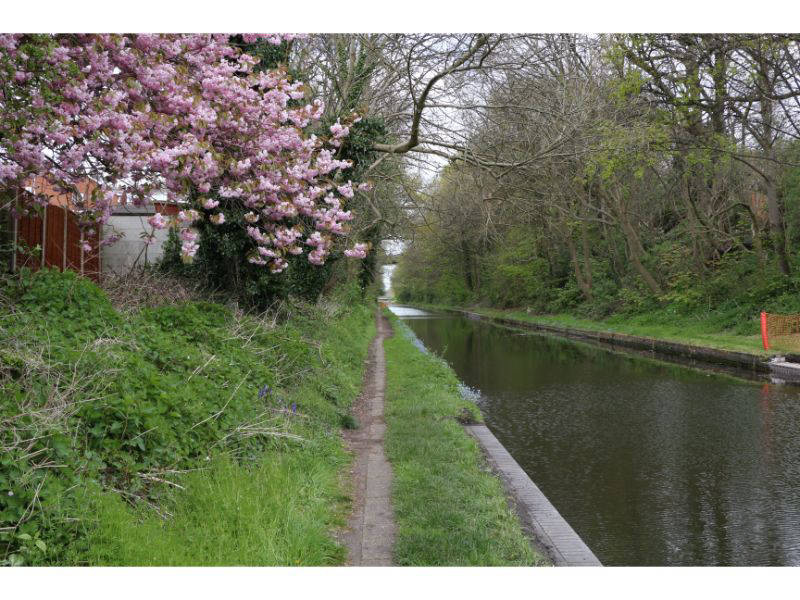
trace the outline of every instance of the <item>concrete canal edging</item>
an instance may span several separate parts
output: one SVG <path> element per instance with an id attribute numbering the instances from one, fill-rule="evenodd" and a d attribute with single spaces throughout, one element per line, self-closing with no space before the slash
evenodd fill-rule
<path id="1" fill-rule="evenodd" d="M 492 469 L 501 479 L 508 492 L 515 499 L 516 509 L 523 526 L 548 555 L 556 566 L 602 566 L 597 558 L 505 448 L 485 425 L 465 425 L 465 429 L 477 440 L 483 450 Z"/>
<path id="2" fill-rule="evenodd" d="M 588 330 L 516 320 L 507 318 L 485 315 L 461 309 L 448 308 L 444 311 L 462 315 L 475 319 L 479 319 L 515 327 L 536 330 L 567 338 L 597 342 L 614 346 L 639 350 L 696 361 L 713 365 L 721 365 L 758 373 L 769 373 L 773 371 L 768 358 L 754 354 L 697 346 L 676 342 L 626 334 L 610 332 Z"/>

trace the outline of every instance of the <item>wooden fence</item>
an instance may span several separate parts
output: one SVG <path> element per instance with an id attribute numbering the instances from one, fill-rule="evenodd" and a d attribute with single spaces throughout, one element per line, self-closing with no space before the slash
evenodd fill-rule
<path id="1" fill-rule="evenodd" d="M 39 214 L 20 216 L 12 223 L 12 239 L 17 250 L 12 256 L 11 268 L 14 272 L 24 267 L 34 270 L 44 267 L 56 268 L 62 271 L 68 269 L 73 270 L 96 281 L 100 279 L 101 267 L 99 243 L 100 239 L 99 228 L 91 237 L 84 234 L 79 227 L 77 215 L 71 211 L 59 206 L 50 204 Z M 89 249 L 84 249 L 84 243 L 88 243 Z"/>

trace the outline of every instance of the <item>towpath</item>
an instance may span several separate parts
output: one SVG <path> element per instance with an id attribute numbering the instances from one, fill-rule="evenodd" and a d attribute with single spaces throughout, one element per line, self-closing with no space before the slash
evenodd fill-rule
<path id="1" fill-rule="evenodd" d="M 353 499 L 353 510 L 343 540 L 348 549 L 348 564 L 356 566 L 388 566 L 392 564 L 392 553 L 395 531 L 395 526 L 391 501 L 392 470 L 384 451 L 384 440 L 386 428 L 384 417 L 384 399 L 386 375 L 383 341 L 391 335 L 391 325 L 379 311 L 377 315 L 377 333 L 370 347 L 364 386 L 354 408 L 354 413 L 360 425 L 358 429 L 345 431 L 345 439 L 349 448 L 355 455 L 352 471 Z"/>

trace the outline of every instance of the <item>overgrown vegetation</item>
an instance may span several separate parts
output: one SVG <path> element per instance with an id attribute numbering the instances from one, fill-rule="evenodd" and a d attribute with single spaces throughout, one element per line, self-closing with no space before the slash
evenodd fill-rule
<path id="1" fill-rule="evenodd" d="M 608 36 L 544 36 L 539 47 L 541 64 L 493 86 L 485 109 L 487 118 L 470 129 L 472 145 L 495 153 L 494 161 L 508 167 L 451 162 L 429 190 L 415 199 L 413 241 L 398 267 L 394 287 L 401 300 L 456 305 L 475 305 L 541 314 L 566 314 L 591 320 L 641 321 L 649 326 L 684 327 L 689 333 L 756 335 L 759 312 L 800 313 L 800 233 L 799 112 L 785 100 L 800 97 L 800 80 L 795 59 L 797 36 L 652 34 Z M 553 156 L 544 155 L 551 146 L 559 149 Z"/>
<path id="2" fill-rule="evenodd" d="M 481 421 L 480 412 L 472 402 L 463 399 L 458 389 L 458 380 L 445 362 L 431 355 L 420 352 L 408 337 L 410 333 L 400 321 L 393 318 L 395 335 L 385 341 L 387 367 L 386 414 L 387 425 L 386 450 L 394 471 L 393 500 L 397 529 L 395 545 L 395 562 L 400 565 L 478 566 L 546 564 L 545 559 L 532 550 L 521 529 L 518 520 L 509 507 L 500 481 L 489 473 L 475 441 L 463 430 L 461 423 Z"/>
<path id="3" fill-rule="evenodd" d="M 374 332 L 371 311 L 361 302 L 358 288 L 342 287 L 335 297 L 314 306 L 290 301 L 263 315 L 246 315 L 218 304 L 196 301 L 118 312 L 96 285 L 74 274 L 46 270 L 8 281 L 3 291 L 0 335 L 0 560 L 7 564 L 330 564 L 343 561 L 343 551 L 332 541 L 330 531 L 345 509 L 337 476 L 345 458 L 338 436 L 339 428 L 350 423 L 350 405 L 359 390 L 368 343 Z"/>
<path id="4" fill-rule="evenodd" d="M 456 293 L 440 293 L 441 287 L 425 288 L 419 279 L 410 279 L 407 271 L 398 269 L 394 286 L 401 301 L 444 306 L 471 306 L 479 312 L 509 316 L 526 320 L 557 323 L 590 329 L 597 328 L 722 348 L 761 353 L 762 349 L 759 331 L 759 313 L 763 310 L 776 313 L 800 313 L 800 278 L 786 279 L 773 270 L 767 275 L 755 271 L 758 267 L 753 258 L 730 256 L 705 280 L 691 277 L 688 273 L 662 297 L 653 298 L 635 287 L 631 289 L 608 278 L 595 277 L 596 297 L 590 302 L 582 298 L 573 279 L 566 275 L 560 286 L 545 274 L 535 279 L 535 263 L 530 267 L 531 272 L 514 282 L 509 280 L 504 288 L 496 283 L 502 276 L 488 275 L 487 290 L 497 290 L 496 295 L 470 294 L 464 289 Z M 528 280 L 537 288 L 534 294 L 526 295 Z M 778 341 L 776 350 L 798 350 L 794 348 L 782 348 Z M 451 276 L 446 279 L 452 283 L 456 278 Z"/>

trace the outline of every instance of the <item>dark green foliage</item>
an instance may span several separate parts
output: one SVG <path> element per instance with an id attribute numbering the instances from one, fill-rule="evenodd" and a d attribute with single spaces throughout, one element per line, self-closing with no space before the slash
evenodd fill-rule
<path id="1" fill-rule="evenodd" d="M 193 263 L 189 268 L 192 277 L 204 283 L 207 288 L 224 291 L 234 296 L 244 305 L 259 310 L 264 310 L 278 298 L 286 297 L 286 274 L 273 275 L 266 267 L 254 265 L 246 261 L 245 256 L 252 250 L 253 242 L 241 228 L 242 214 L 246 212 L 240 204 L 219 198 L 220 208 L 226 215 L 226 223 L 220 226 L 214 225 L 206 220 L 201 221 L 198 225 L 201 240 L 198 252 Z M 297 263 L 294 259 L 292 266 Z"/>
<path id="2" fill-rule="evenodd" d="M 221 305 L 202 302 L 143 309 L 136 314 L 119 315 L 96 285 L 71 273 L 46 270 L 24 277 L 8 287 L 12 300 L 0 321 L 0 483 L 0 561 L 30 564 L 63 564 L 70 545 L 73 559 L 79 561 L 90 508 L 83 499 L 90 485 L 113 491 L 126 501 L 160 503 L 167 489 L 146 474 L 195 468 L 218 456 L 229 456 L 245 465 L 268 454 L 291 451 L 292 443 L 288 438 L 246 433 L 251 428 L 286 432 L 323 443 L 332 431 L 349 422 L 349 407 L 360 386 L 362 364 L 371 332 L 371 316 L 354 289 L 326 307 L 290 306 L 291 319 L 281 324 L 233 313 Z"/>
<path id="3" fill-rule="evenodd" d="M 354 166 L 344 172 L 345 178 L 351 178 L 357 181 L 362 180 L 365 170 L 377 159 L 377 154 L 372 147 L 375 142 L 384 140 L 386 136 L 386 129 L 382 118 L 374 117 L 365 117 L 356 123 L 350 126 L 350 133 L 343 141 L 338 154 L 340 158 L 352 161 Z M 321 127 L 323 132 L 328 130 L 328 127 L 334 123 L 335 119 L 322 122 Z"/>
<path id="4" fill-rule="evenodd" d="M 314 265 L 309 262 L 304 254 L 299 256 L 293 256 L 288 259 L 289 264 L 283 284 L 282 290 L 284 294 L 287 292 L 305 300 L 313 302 L 322 294 L 339 266 L 340 256 L 329 257 L 323 265 Z"/>
<path id="5" fill-rule="evenodd" d="M 769 255 L 760 261 L 756 253 L 743 244 L 733 245 L 719 256 L 710 256 L 699 266 L 692 252 L 692 239 L 685 233 L 686 221 L 668 224 L 670 232 L 648 246 L 643 262 L 652 272 L 659 272 L 664 294 L 655 297 L 631 267 L 623 239 L 618 237 L 602 238 L 596 230 L 590 233 L 590 265 L 592 277 L 592 299 L 587 299 L 578 285 L 568 253 L 550 245 L 539 244 L 537 228 L 513 227 L 504 232 L 482 258 L 478 289 L 470 292 L 466 286 L 462 262 L 450 247 L 437 243 L 435 235 L 419 234 L 413 246 L 401 257 L 393 285 L 401 301 L 434 304 L 464 305 L 469 304 L 505 309 L 516 308 L 535 314 L 567 313 L 579 317 L 637 322 L 648 325 L 684 323 L 693 331 L 754 335 L 758 332 L 758 316 L 761 311 L 780 313 L 800 313 L 800 256 L 795 252 L 790 253 L 793 274 L 789 277 L 782 275 Z M 791 216 L 796 211 L 798 178 L 794 170 L 787 170 L 784 186 L 784 198 Z M 741 226 L 745 242 L 749 223 Z M 765 239 L 764 254 L 771 252 L 769 244 Z"/>
<path id="6" fill-rule="evenodd" d="M 352 161 L 353 166 L 342 174 L 344 179 L 350 179 L 356 182 L 364 181 L 367 169 L 377 160 L 377 154 L 372 147 L 374 143 L 384 141 L 386 137 L 386 129 L 382 118 L 366 117 L 350 126 L 350 133 L 342 144 L 338 154 L 341 158 Z M 381 223 L 377 222 L 363 231 L 358 241 L 370 243 L 373 249 L 360 263 L 358 274 L 358 281 L 361 288 L 364 292 L 370 287 L 377 277 L 377 249 L 383 237 Z M 357 194 L 350 202 L 349 208 L 357 218 L 356 222 L 373 220 L 374 216 L 362 194 Z"/>
<path id="7" fill-rule="evenodd" d="M 245 43 L 241 35 L 237 34 L 228 38 L 231 45 L 240 49 L 245 53 L 259 60 L 254 67 L 255 72 L 264 71 L 287 65 L 291 46 L 291 42 L 283 42 L 277 45 L 266 41 L 259 41 L 251 43 Z"/>
<path id="8" fill-rule="evenodd" d="M 504 308 L 528 304 L 538 311 L 545 310 L 553 294 L 549 263 L 543 258 L 536 255 L 536 246 L 534 241 L 525 236 L 524 231 L 516 229 L 510 231 L 503 244 L 496 248 L 485 260 L 485 292 L 492 305 Z"/>

